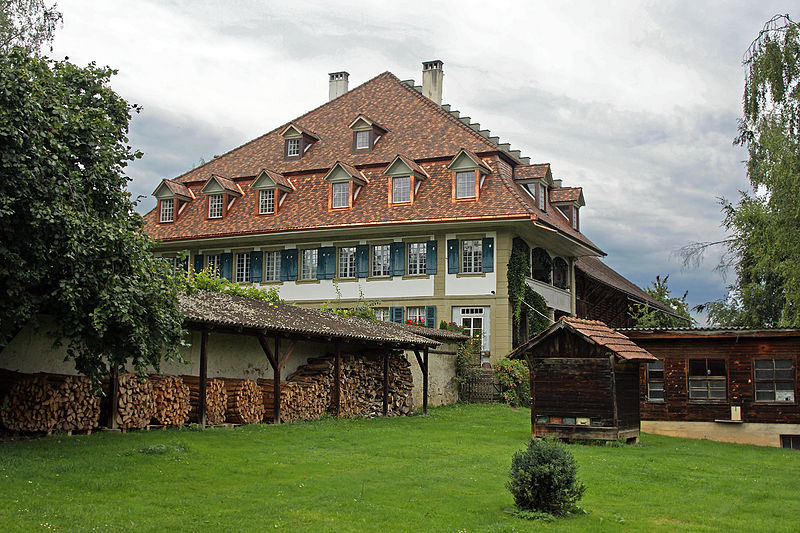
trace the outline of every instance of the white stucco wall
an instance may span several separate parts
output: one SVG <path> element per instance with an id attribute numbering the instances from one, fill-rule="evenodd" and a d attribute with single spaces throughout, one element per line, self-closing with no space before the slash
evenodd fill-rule
<path id="1" fill-rule="evenodd" d="M 458 402 L 458 387 L 455 379 L 456 375 L 455 368 L 455 345 L 441 345 L 436 349 L 430 349 L 428 359 L 429 375 L 428 406 L 446 405 Z M 406 351 L 405 354 L 410 362 L 414 385 L 413 389 L 414 409 L 421 409 L 423 404 L 423 382 L 422 373 L 413 351 Z"/>

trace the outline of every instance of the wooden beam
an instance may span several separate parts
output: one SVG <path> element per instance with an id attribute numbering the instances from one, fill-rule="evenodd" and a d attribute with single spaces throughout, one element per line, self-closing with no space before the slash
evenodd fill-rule
<path id="1" fill-rule="evenodd" d="M 281 418 L 281 377 L 283 365 L 283 360 L 280 356 L 280 337 L 275 336 L 274 340 L 275 346 L 274 356 L 276 360 L 276 364 L 273 370 L 274 373 L 273 378 L 273 424 L 280 424 Z"/>
<path id="2" fill-rule="evenodd" d="M 341 417 L 341 356 L 339 344 L 335 344 L 334 384 L 335 412 L 337 417 Z"/>
<path id="3" fill-rule="evenodd" d="M 384 351 L 383 358 L 383 387 L 382 394 L 383 398 L 382 409 L 383 415 L 384 417 L 388 416 L 388 374 L 389 372 L 388 367 L 389 355 L 387 351 Z"/>
<path id="4" fill-rule="evenodd" d="M 277 361 L 270 348 L 264 335 L 256 335 L 259 341 L 265 354 L 269 361 L 273 370 L 278 366 Z"/>
<path id="5" fill-rule="evenodd" d="M 114 365 L 110 375 L 110 402 L 109 417 L 107 427 L 111 429 L 117 429 L 117 418 L 116 416 L 118 408 L 119 386 L 119 377 L 118 366 Z"/>
<path id="6" fill-rule="evenodd" d="M 201 332 L 200 358 L 199 381 L 199 423 L 201 427 L 206 427 L 206 410 L 207 388 L 207 362 L 208 340 L 208 330 L 204 329 Z"/>
<path id="7" fill-rule="evenodd" d="M 534 373 L 533 370 L 533 360 L 526 353 L 526 358 L 528 363 L 529 373 L 530 404 L 531 412 L 531 438 L 534 438 L 536 433 L 535 399 Z"/>
<path id="8" fill-rule="evenodd" d="M 428 382 L 429 376 L 428 372 L 429 352 L 429 348 L 426 346 L 423 351 L 424 360 L 423 383 L 423 414 L 426 415 L 427 413 L 428 397 Z"/>
<path id="9" fill-rule="evenodd" d="M 613 354 L 608 357 L 611 373 L 611 390 L 613 405 L 613 424 L 615 429 L 619 430 L 618 410 L 617 397 L 617 392 L 615 374 L 614 356 Z"/>
<path id="10" fill-rule="evenodd" d="M 297 339 L 292 339 L 290 342 L 288 347 L 282 356 L 280 356 L 280 364 L 281 368 L 283 368 L 291 355 L 297 343 Z M 275 352 L 276 356 L 279 352 L 278 351 L 277 336 L 276 339 L 276 348 Z"/>

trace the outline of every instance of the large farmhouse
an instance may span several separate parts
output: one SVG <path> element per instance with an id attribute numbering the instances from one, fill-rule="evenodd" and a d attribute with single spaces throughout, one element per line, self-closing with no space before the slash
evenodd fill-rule
<path id="1" fill-rule="evenodd" d="M 443 72 L 441 61 L 423 62 L 422 87 L 386 72 L 349 91 L 347 72 L 330 73 L 329 102 L 183 175 L 163 181 L 154 192 L 158 205 L 145 216 L 147 233 L 159 242 L 159 254 L 174 261 L 176 268 L 213 268 L 234 282 L 279 286 L 282 298 L 311 307 L 338 298 L 345 304 L 361 297 L 382 302 L 376 311 L 380 318 L 397 322 L 415 321 L 434 328 L 443 320 L 457 322 L 482 339 L 482 349 L 495 360 L 512 350 L 511 310 L 508 298 L 507 267 L 513 239 L 520 238 L 531 248 L 531 267 L 526 283 L 545 298 L 553 319 L 578 311 L 575 266 L 580 258 L 595 258 L 605 254 L 580 232 L 580 210 L 585 204 L 581 187 L 564 187 L 547 163 L 535 164 L 468 117 L 441 103 Z M 188 252 L 189 259 L 183 264 L 178 258 Z"/>

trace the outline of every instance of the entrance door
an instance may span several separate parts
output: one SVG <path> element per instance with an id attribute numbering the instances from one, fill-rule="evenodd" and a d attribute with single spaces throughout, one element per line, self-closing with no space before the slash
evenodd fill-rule
<path id="1" fill-rule="evenodd" d="M 453 307 L 453 321 L 467 330 L 471 336 L 481 339 L 481 350 L 489 352 L 490 342 L 490 307 Z"/>

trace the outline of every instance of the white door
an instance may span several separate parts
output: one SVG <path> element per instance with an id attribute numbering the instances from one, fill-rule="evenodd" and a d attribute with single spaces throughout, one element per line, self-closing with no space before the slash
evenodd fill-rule
<path id="1" fill-rule="evenodd" d="M 490 307 L 471 307 L 453 307 L 453 322 L 467 329 L 471 336 L 481 338 L 481 351 L 489 351 L 490 341 Z"/>

